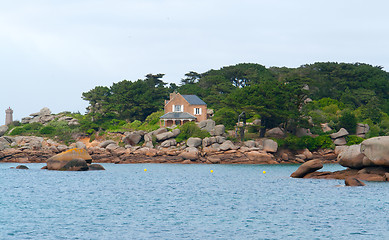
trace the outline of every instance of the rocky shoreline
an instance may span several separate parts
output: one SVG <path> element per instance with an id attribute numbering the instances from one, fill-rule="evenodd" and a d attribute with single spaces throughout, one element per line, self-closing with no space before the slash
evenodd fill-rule
<path id="1" fill-rule="evenodd" d="M 332 179 L 345 179 L 346 186 L 362 186 L 365 184 L 361 181 L 371 181 L 378 182 L 389 181 L 389 136 L 384 136 L 380 137 L 376 137 L 365 140 L 362 143 L 357 145 L 345 146 L 338 150 L 339 152 L 337 159 L 339 164 L 348 169 L 332 172 L 327 171 L 321 172 L 316 171 L 320 169 L 324 166 L 320 160 L 311 160 L 301 165 L 295 172 L 291 174 L 291 177 L 296 178 Z"/>
<path id="2" fill-rule="evenodd" d="M 306 150 L 299 153 L 294 154 L 290 151 L 286 150 L 280 150 L 275 153 L 271 153 L 253 148 L 242 147 L 232 150 L 207 152 L 202 149 L 198 150 L 190 149 L 191 151 L 175 149 L 176 148 L 155 149 L 136 147 L 128 148 L 120 147 L 114 148 L 108 147 L 93 147 L 85 148 L 92 158 L 93 162 L 98 163 L 112 163 L 119 164 L 142 163 L 171 163 L 194 164 L 300 164 L 311 159 L 320 159 L 325 163 L 337 163 L 336 154 L 331 150 L 321 150 L 312 153 Z M 6 148 L 0 152 L 0 162 L 33 163 L 45 163 L 51 157 L 57 154 L 72 148 L 72 146 L 59 150 L 50 146 L 37 149 L 22 147 L 14 148 Z M 35 138 L 33 137 L 24 137 L 27 138 Z"/>

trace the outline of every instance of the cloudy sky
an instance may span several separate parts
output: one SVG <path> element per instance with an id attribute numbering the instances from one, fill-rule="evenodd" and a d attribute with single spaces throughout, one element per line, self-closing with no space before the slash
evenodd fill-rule
<path id="1" fill-rule="evenodd" d="M 47 106 L 55 113 L 68 111 L 85 113 L 87 102 L 82 100 L 81 94 L 97 86 L 111 86 L 114 81 L 143 79 L 147 73 L 165 73 L 164 81 L 178 83 L 185 73 L 191 71 L 202 72 L 244 62 L 258 63 L 266 66 L 293 67 L 320 61 L 359 62 L 382 66 L 389 71 L 389 13 L 389 2 L 384 0 L 239 0 L 71 0 L 62 1 L 42 0 L 24 0 L 12 1 L 0 0 L 0 75 L 1 83 L 0 106 L 0 124 L 4 124 L 5 110 L 10 106 L 14 111 L 14 119 L 18 120 Z"/>

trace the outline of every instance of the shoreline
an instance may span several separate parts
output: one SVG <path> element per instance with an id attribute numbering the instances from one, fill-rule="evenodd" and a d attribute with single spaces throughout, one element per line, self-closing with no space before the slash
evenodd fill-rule
<path id="1" fill-rule="evenodd" d="M 123 164 L 146 163 L 163 163 L 186 164 L 274 164 L 301 164 L 312 159 L 319 159 L 324 163 L 337 163 L 337 155 L 331 152 L 328 154 L 321 154 L 314 152 L 311 158 L 304 160 L 294 157 L 287 159 L 283 159 L 281 155 L 285 155 L 285 151 L 278 152 L 273 155 L 267 153 L 255 151 L 246 151 L 232 150 L 221 152 L 214 152 L 212 153 L 201 151 L 194 155 L 186 154 L 188 153 L 182 150 L 161 149 L 163 150 L 149 149 L 136 149 L 138 150 L 120 148 L 115 150 L 111 150 L 100 148 L 88 148 L 87 151 L 92 158 L 92 163 L 106 163 Z M 39 150 L 8 148 L 0 152 L 0 162 L 29 163 L 46 163 L 46 160 L 59 153 L 51 150 Z"/>

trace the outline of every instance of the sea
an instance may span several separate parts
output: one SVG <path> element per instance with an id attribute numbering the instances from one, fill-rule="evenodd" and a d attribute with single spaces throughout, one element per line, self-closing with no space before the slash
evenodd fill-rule
<path id="1" fill-rule="evenodd" d="M 249 165 L 153 164 L 102 164 L 106 171 L 71 172 L 40 170 L 45 164 L 25 164 L 29 170 L 12 169 L 18 163 L 0 163 L 0 239 L 188 239 L 389 239 L 389 182 L 369 182 L 363 187 L 344 187 L 344 180 L 293 179 L 289 177 L 300 165 Z M 332 171 L 344 169 L 340 165 L 330 164 L 324 166 L 324 170 Z"/>

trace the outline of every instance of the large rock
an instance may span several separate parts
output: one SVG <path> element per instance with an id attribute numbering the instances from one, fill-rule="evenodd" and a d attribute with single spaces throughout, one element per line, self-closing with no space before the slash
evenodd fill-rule
<path id="1" fill-rule="evenodd" d="M 375 165 L 382 166 L 389 166 L 389 136 L 382 136 L 380 137 L 376 137 L 365 140 L 361 143 L 360 151 Z"/>
<path id="2" fill-rule="evenodd" d="M 174 133 L 172 132 L 167 132 L 163 133 L 156 135 L 157 141 L 163 141 L 174 137 Z"/>
<path id="3" fill-rule="evenodd" d="M 0 127 L 0 136 L 3 136 L 8 130 L 8 126 L 7 125 L 3 125 L 1 126 Z"/>
<path id="4" fill-rule="evenodd" d="M 167 131 L 167 129 L 165 128 L 160 128 L 156 130 L 151 133 L 156 136 L 157 135 L 161 134 L 162 133 L 166 133 Z"/>
<path id="5" fill-rule="evenodd" d="M 323 166 L 323 164 L 321 160 L 319 159 L 315 159 L 306 162 L 299 167 L 295 172 L 291 174 L 291 177 L 296 178 L 302 178 L 309 173 L 315 172 L 317 170 L 322 168 Z"/>
<path id="6" fill-rule="evenodd" d="M 217 125 L 213 128 L 215 129 L 211 131 L 211 135 L 216 136 L 223 136 L 225 133 L 225 126 L 223 125 Z"/>
<path id="7" fill-rule="evenodd" d="M 105 170 L 105 169 L 102 165 L 98 164 L 90 164 L 89 166 L 89 170 Z"/>
<path id="8" fill-rule="evenodd" d="M 272 164 L 276 163 L 274 159 L 274 156 L 268 153 L 255 151 L 253 151 L 245 153 L 246 157 L 250 160 L 255 162 L 257 164 Z"/>
<path id="9" fill-rule="evenodd" d="M 345 179 L 345 185 L 348 186 L 365 186 L 365 184 L 361 181 L 358 179 L 354 177 L 348 177 L 346 178 Z"/>
<path id="10" fill-rule="evenodd" d="M 202 139 L 200 138 L 194 138 L 192 137 L 188 139 L 187 142 L 187 146 L 190 147 L 197 147 L 202 145 Z"/>
<path id="11" fill-rule="evenodd" d="M 194 161 L 198 159 L 199 157 L 199 156 L 198 152 L 193 151 L 189 152 L 183 151 L 185 152 L 180 153 L 179 156 L 180 157 L 184 160 L 189 160 Z"/>
<path id="12" fill-rule="evenodd" d="M 86 164 L 91 163 L 92 159 L 91 157 L 85 149 L 81 149 L 75 148 L 56 155 L 52 157 L 47 160 L 47 169 L 50 170 L 73 170 L 77 168 L 81 170 L 83 170 L 85 165 L 88 167 Z M 83 160 L 85 163 L 79 160 Z"/>
<path id="13" fill-rule="evenodd" d="M 116 144 L 116 142 L 112 140 L 107 140 L 105 141 L 104 141 L 101 143 L 99 145 L 100 148 L 105 148 L 109 145 L 112 144 Z"/>
<path id="14" fill-rule="evenodd" d="M 45 107 L 41 109 L 39 113 L 40 116 L 51 115 L 51 110 L 49 108 Z"/>
<path id="15" fill-rule="evenodd" d="M 346 129 L 342 128 L 336 133 L 329 134 L 331 135 L 329 136 L 333 139 L 339 138 L 342 137 L 349 135 L 348 131 Z"/>
<path id="16" fill-rule="evenodd" d="M 167 139 L 169 140 L 164 140 L 166 141 L 162 142 L 160 146 L 165 148 L 173 146 L 176 146 L 177 144 L 177 143 L 175 139 Z"/>
<path id="17" fill-rule="evenodd" d="M 19 165 L 15 168 L 18 169 L 29 169 L 27 166 L 23 165 Z"/>
<path id="18" fill-rule="evenodd" d="M 89 168 L 87 162 L 83 159 L 72 159 L 72 160 L 65 162 L 67 163 L 58 169 L 58 170 L 63 171 L 87 171 Z M 54 169 L 49 169 L 49 168 L 47 169 L 52 170 Z"/>
<path id="19" fill-rule="evenodd" d="M 215 137 L 207 137 L 202 140 L 202 145 L 203 147 L 207 147 L 215 143 L 217 143 L 217 138 Z"/>
<path id="20" fill-rule="evenodd" d="M 269 139 L 265 139 L 263 142 L 263 149 L 264 151 L 273 153 L 277 152 L 278 146 L 277 142 L 273 141 L 275 140 Z"/>
<path id="21" fill-rule="evenodd" d="M 365 135 L 370 129 L 369 125 L 367 124 L 358 123 L 356 129 L 356 135 L 363 138 L 365 137 Z"/>
<path id="22" fill-rule="evenodd" d="M 229 140 L 226 141 L 219 146 L 220 150 L 223 151 L 231 150 L 235 150 L 238 148 Z"/>
<path id="23" fill-rule="evenodd" d="M 285 132 L 279 127 L 275 127 L 277 128 L 274 128 L 267 130 L 265 136 L 268 137 L 273 138 L 271 137 L 276 138 L 281 138 L 285 137 Z"/>
<path id="24" fill-rule="evenodd" d="M 215 126 L 215 121 L 211 120 L 213 119 L 207 119 L 209 120 L 204 120 L 198 123 L 198 127 L 203 130 L 205 130 L 209 132 L 212 132 L 210 131 L 214 130 Z"/>
<path id="25" fill-rule="evenodd" d="M 174 137 L 178 136 L 181 132 L 181 130 L 177 128 L 172 130 L 173 136 Z"/>
<path id="26" fill-rule="evenodd" d="M 141 140 L 142 139 L 142 135 L 136 132 L 133 132 L 127 135 L 128 136 L 123 137 L 122 141 L 126 144 L 124 145 L 130 145 L 134 146 L 138 144 Z"/>
<path id="27" fill-rule="evenodd" d="M 338 155 L 337 159 L 339 164 L 345 167 L 353 168 L 354 169 L 360 169 L 366 166 L 370 166 L 371 165 L 371 161 L 361 152 L 361 145 L 353 145 L 345 147 L 344 148 Z"/>
<path id="28" fill-rule="evenodd" d="M 152 135 L 153 137 L 152 133 L 148 133 L 144 135 L 144 141 L 147 142 L 152 142 Z"/>
<path id="29" fill-rule="evenodd" d="M 346 139 L 343 137 L 339 137 L 341 138 L 337 138 L 334 140 L 334 144 L 337 146 L 343 146 L 347 144 Z"/>
<path id="30" fill-rule="evenodd" d="M 248 140 L 250 141 L 245 141 L 244 143 L 244 147 L 245 146 L 249 148 L 253 148 L 256 147 L 256 142 L 253 140 Z"/>

